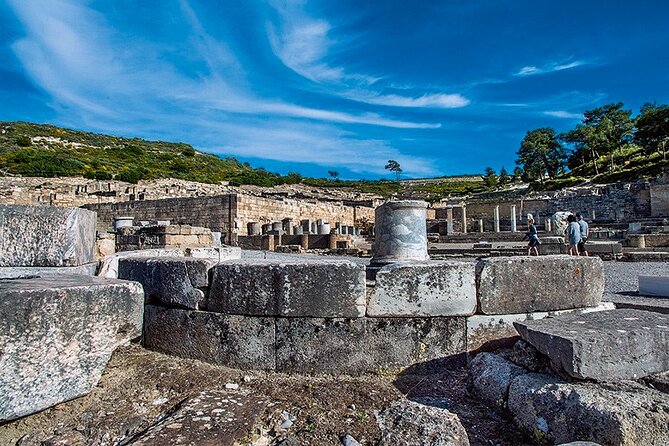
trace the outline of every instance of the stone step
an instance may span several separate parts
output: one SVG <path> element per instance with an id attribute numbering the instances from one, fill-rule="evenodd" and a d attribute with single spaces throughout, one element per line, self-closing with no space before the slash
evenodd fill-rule
<path id="1" fill-rule="evenodd" d="M 640 310 L 623 309 L 582 314 L 570 314 L 534 321 L 515 322 L 514 325 L 522 338 L 542 353 L 548 356 L 555 367 L 578 379 L 591 379 L 599 381 L 611 381 L 640 378 L 652 374 L 669 370 L 669 316 Z"/>

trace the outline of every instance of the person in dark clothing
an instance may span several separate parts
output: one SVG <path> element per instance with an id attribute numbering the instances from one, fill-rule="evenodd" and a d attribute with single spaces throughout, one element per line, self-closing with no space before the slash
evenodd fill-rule
<path id="1" fill-rule="evenodd" d="M 528 226 L 528 231 L 523 239 L 523 240 L 528 239 L 529 241 L 527 248 L 528 250 L 527 256 L 532 255 L 533 251 L 535 256 L 539 256 L 539 252 L 538 247 L 540 244 L 536 227 L 534 223 L 533 215 L 528 214 L 527 222 Z"/>

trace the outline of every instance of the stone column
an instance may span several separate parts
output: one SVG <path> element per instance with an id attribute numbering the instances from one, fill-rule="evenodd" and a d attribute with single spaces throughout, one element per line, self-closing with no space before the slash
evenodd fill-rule
<path id="1" fill-rule="evenodd" d="M 500 233 L 500 220 L 499 205 L 496 205 L 494 209 L 494 231 L 498 233 L 499 231 Z"/>
<path id="2" fill-rule="evenodd" d="M 318 233 L 319 235 L 323 235 L 330 234 L 331 228 L 330 224 L 325 222 L 318 225 Z"/>
<path id="3" fill-rule="evenodd" d="M 424 201 L 412 200 L 404 200 L 400 201 L 389 201 L 375 209 L 375 229 L 376 235 L 373 247 L 373 256 L 370 263 L 374 265 L 382 265 L 407 260 L 424 261 L 429 259 L 427 248 L 426 208 L 428 204 Z"/>
<path id="4" fill-rule="evenodd" d="M 310 232 L 311 234 L 315 234 L 319 233 L 317 231 L 318 225 L 317 227 L 317 222 L 311 222 Z"/>
<path id="5" fill-rule="evenodd" d="M 274 231 L 281 231 L 283 228 L 283 226 L 281 222 L 273 222 L 271 226 L 271 230 Z"/>
<path id="6" fill-rule="evenodd" d="M 484 221 L 483 219 L 479 219 L 479 232 L 482 233 L 484 232 Z"/>
<path id="7" fill-rule="evenodd" d="M 309 236 L 308 232 L 302 234 L 301 243 L 302 248 L 306 251 L 307 250 L 309 249 Z"/>
<path id="8" fill-rule="evenodd" d="M 467 232 L 467 217 L 466 206 L 462 206 L 462 233 L 466 234 Z"/>
<path id="9" fill-rule="evenodd" d="M 304 233 L 302 226 L 298 225 L 295 225 L 293 229 L 293 234 L 296 235 L 303 235 Z"/>
<path id="10" fill-rule="evenodd" d="M 513 232 L 517 232 L 516 221 L 516 205 L 511 205 L 511 231 Z"/>
<path id="11" fill-rule="evenodd" d="M 261 233 L 261 227 L 260 223 L 256 222 L 249 222 L 247 225 L 247 233 L 249 236 L 253 236 L 260 235 Z"/>
<path id="12" fill-rule="evenodd" d="M 454 231 L 453 224 L 453 208 L 449 207 L 447 209 L 447 235 L 451 235 Z"/>
<path id="13" fill-rule="evenodd" d="M 291 218 L 284 218 L 282 221 L 282 227 L 286 234 L 291 235 L 293 234 L 293 219 Z"/>
<path id="14" fill-rule="evenodd" d="M 545 220 L 545 232 L 550 233 L 552 232 L 551 223 L 551 219 L 547 217 Z"/>

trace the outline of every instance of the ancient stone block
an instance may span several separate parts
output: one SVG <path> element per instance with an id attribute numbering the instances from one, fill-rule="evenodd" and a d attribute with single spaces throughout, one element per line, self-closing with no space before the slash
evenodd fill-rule
<path id="1" fill-rule="evenodd" d="M 7 278 L 29 277 L 48 275 L 81 275 L 94 276 L 98 267 L 98 263 L 96 262 L 86 264 L 72 267 L 0 267 L 0 279 Z"/>
<path id="2" fill-rule="evenodd" d="M 417 369 L 417 374 L 429 369 L 433 371 L 459 358 L 465 347 L 465 320 L 460 317 L 445 318 L 362 318 L 340 319 L 302 318 L 276 318 L 277 351 L 276 356 L 277 371 L 302 373 L 361 374 L 394 371 L 419 363 L 427 362 Z"/>
<path id="3" fill-rule="evenodd" d="M 77 275 L 50 275 L 41 278 L 0 280 L 0 414 L 0 422 L 17 418 L 45 409 L 56 404 L 89 393 L 98 382 L 113 350 L 121 344 L 142 335 L 143 294 L 139 283 Z"/>
<path id="4" fill-rule="evenodd" d="M 78 208 L 60 208 L 48 206 L 30 206 L 0 205 L 0 266 L 46 266 L 50 267 L 77 266 L 95 261 L 96 225 L 96 216 L 94 212 Z"/>
<path id="5" fill-rule="evenodd" d="M 275 370 L 275 326 L 273 318 L 234 316 L 202 311 L 171 309 L 147 304 L 145 312 L 145 319 L 143 343 L 146 348 L 168 354 L 242 369 Z"/>
<path id="6" fill-rule="evenodd" d="M 394 446 L 398 445 L 409 446 L 470 446 L 467 434 L 457 415 L 445 409 L 425 405 L 404 399 L 395 401 L 376 416 L 381 434 L 381 438 L 377 446 Z"/>
<path id="7" fill-rule="evenodd" d="M 537 320 L 556 315 L 572 313 L 579 313 L 596 311 L 611 310 L 615 309 L 615 305 L 611 302 L 603 302 L 595 307 L 547 312 L 542 312 L 496 315 L 486 315 L 476 314 L 467 318 L 467 335 L 468 351 L 474 351 L 480 349 L 490 350 L 502 346 L 508 346 L 517 339 L 518 333 L 513 324 L 517 322 L 529 320 Z"/>
<path id="8" fill-rule="evenodd" d="M 210 390 L 198 394 L 181 403 L 172 413 L 151 427 L 132 442 L 134 446 L 194 445 L 203 446 L 213 446 L 232 445 L 249 437 L 253 431 L 254 421 L 263 411 L 267 406 L 267 402 L 259 397 L 246 394 L 241 392 Z"/>
<path id="9" fill-rule="evenodd" d="M 669 276 L 638 276 L 639 286 L 639 294 L 642 295 L 648 296 L 669 297 Z"/>
<path id="10" fill-rule="evenodd" d="M 211 259 L 201 259 L 182 257 L 169 257 L 143 258 L 125 258 L 119 261 L 118 278 L 140 282 L 144 289 L 146 302 L 177 308 L 198 309 L 205 298 L 203 289 L 209 287 L 209 270 L 218 262 Z"/>
<path id="11" fill-rule="evenodd" d="M 289 261 L 250 260 L 222 263 L 214 267 L 211 287 L 206 310 L 230 314 L 268 316 L 309 317 L 360 317 L 365 315 L 365 274 L 363 266 L 347 261 L 323 261 L 310 259 Z"/>
<path id="12" fill-rule="evenodd" d="M 607 381 L 639 378 L 651 374 L 669 370 L 669 316 L 656 313 L 637 310 L 622 309 L 584 314 L 569 314 L 543 320 L 518 322 L 514 324 L 522 338 L 551 359 L 551 362 L 574 378 Z"/>
<path id="13" fill-rule="evenodd" d="M 514 416 L 516 423 L 540 444 L 556 444 L 580 440 L 591 441 L 606 445 L 623 445 L 627 446 L 646 445 L 659 446 L 669 444 L 669 401 L 666 396 L 660 392 L 630 381 L 600 385 L 585 383 L 570 384 L 549 375 L 531 373 L 515 377 L 509 389 L 508 407 Z"/>
<path id="14" fill-rule="evenodd" d="M 478 397 L 492 404 L 502 407 L 506 407 L 509 387 L 513 379 L 517 376 L 528 373 L 525 369 L 514 364 L 498 355 L 486 352 L 478 354 L 469 365 L 468 373 L 470 382 L 473 390 Z"/>
<path id="15" fill-rule="evenodd" d="M 491 258 L 480 260 L 477 266 L 477 282 L 478 312 L 488 315 L 551 311 L 574 308 L 597 306 L 600 302 L 604 286 L 604 276 L 601 259 L 592 257 L 556 256 L 532 257 L 528 256 Z"/>
<path id="16" fill-rule="evenodd" d="M 473 263 L 450 261 L 432 261 L 428 262 L 401 262 L 385 266 L 377 272 L 375 286 L 368 303 L 367 312 L 368 316 L 408 317 L 415 316 L 464 316 L 473 314 L 476 308 L 475 268 Z"/>

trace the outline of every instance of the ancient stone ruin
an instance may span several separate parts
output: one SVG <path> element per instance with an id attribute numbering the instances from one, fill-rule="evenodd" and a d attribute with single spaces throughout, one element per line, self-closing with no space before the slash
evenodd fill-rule
<path id="1" fill-rule="evenodd" d="M 587 440 L 602 445 L 669 444 L 669 385 L 669 315 L 657 309 L 617 309 L 614 303 L 603 300 L 606 284 L 604 262 L 599 256 L 575 257 L 559 254 L 538 256 L 463 256 L 446 260 L 430 259 L 427 204 L 418 200 L 389 201 L 375 209 L 374 239 L 370 258 L 272 254 L 219 244 L 211 229 L 164 221 L 135 226 L 136 216 L 120 219 L 114 237 L 116 252 L 102 252 L 105 238 L 96 237 L 96 214 L 86 209 L 0 205 L 0 421 L 14 427 L 13 421 L 92 392 L 96 388 L 114 351 L 124 344 L 139 342 L 144 349 L 237 370 L 241 373 L 289 374 L 297 379 L 350 379 L 355 376 L 410 378 L 420 383 L 465 370 L 472 400 L 518 427 L 527 444 L 556 444 Z M 279 428 L 259 434 L 253 430 L 260 413 L 271 406 L 263 395 L 231 393 L 240 385 L 231 383 L 189 397 L 153 422 L 127 430 L 114 444 L 179 444 L 177 437 L 204 444 L 277 444 L 295 421 L 293 414 L 282 415 Z M 477 436 L 471 424 L 462 422 L 457 406 L 427 394 L 418 399 L 402 398 L 388 402 L 373 415 L 379 434 L 374 444 L 469 444 Z M 303 237 L 311 232 L 312 220 L 295 224 L 291 219 L 248 237 Z M 312 236 L 337 237 L 350 235 L 322 220 Z M 233 431 L 212 428 L 211 420 L 224 424 L 245 418 L 246 426 Z M 340 444 L 360 444 L 357 440 L 343 431 Z M 253 234 L 259 229 L 250 223 L 246 229 Z"/>

